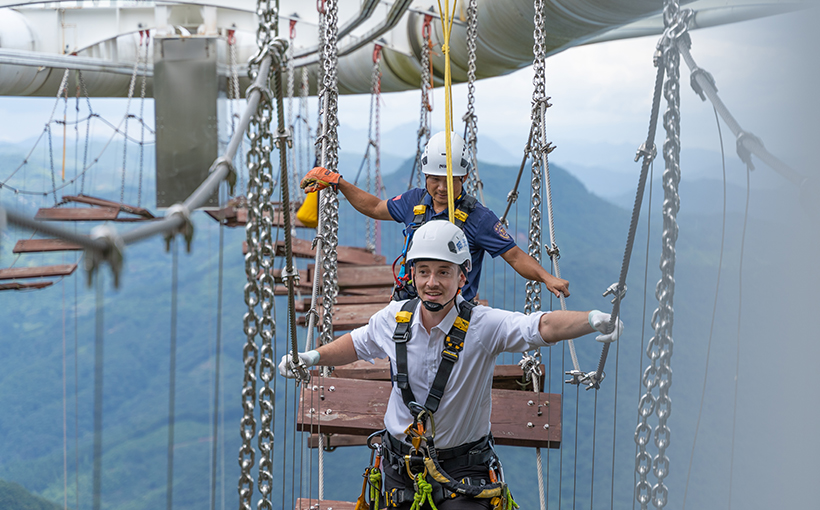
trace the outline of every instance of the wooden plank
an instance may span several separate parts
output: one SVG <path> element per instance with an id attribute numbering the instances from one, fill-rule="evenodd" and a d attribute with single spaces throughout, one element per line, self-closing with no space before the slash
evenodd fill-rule
<path id="1" fill-rule="evenodd" d="M 46 277 L 67 276 L 73 273 L 77 269 L 77 264 L 64 264 L 58 265 L 35 267 L 25 267 L 0 269 L 0 280 L 22 279 L 31 278 Z"/>
<path id="2" fill-rule="evenodd" d="M 119 209 L 108 207 L 71 208 L 68 207 L 64 208 L 43 208 L 39 209 L 35 216 L 35 219 L 47 221 L 111 221 L 116 220 L 119 213 Z"/>
<path id="3" fill-rule="evenodd" d="M 333 317 L 333 329 L 342 331 L 354 329 L 367 324 L 371 316 L 386 306 L 386 302 L 377 302 L 379 303 L 361 304 L 339 305 L 334 306 Z M 297 317 L 297 325 L 305 325 L 305 317 Z M 318 325 L 322 323 L 323 309 L 320 308 Z"/>
<path id="4" fill-rule="evenodd" d="M 81 246 L 61 239 L 31 239 L 27 240 L 18 240 L 13 249 L 13 253 L 36 253 L 60 251 L 79 251 L 83 249 Z"/>
<path id="5" fill-rule="evenodd" d="M 362 360 L 346 365 L 334 369 L 333 376 L 341 378 L 354 379 L 390 381 L 390 368 L 387 358 L 384 359 L 376 359 L 373 364 Z M 520 366 L 516 365 L 495 365 L 494 370 L 492 388 L 498 389 L 533 392 L 532 381 L 524 386 L 520 385 L 522 374 Z M 539 379 L 541 392 L 544 388 L 544 376 Z M 545 368 L 543 363 L 540 367 L 543 375 Z"/>
<path id="6" fill-rule="evenodd" d="M 316 433 L 320 430 L 324 433 L 366 436 L 383 428 L 383 419 L 391 389 L 391 382 L 332 378 L 325 378 L 320 386 L 315 380 L 300 395 L 301 410 L 297 413 L 297 430 Z M 492 432 L 498 445 L 559 448 L 561 440 L 561 395 L 540 393 L 539 402 L 535 402 L 535 395 L 529 392 L 492 389 Z"/>
<path id="7" fill-rule="evenodd" d="M 344 264 L 370 265 L 385 264 L 386 260 L 384 256 L 374 254 L 363 248 L 344 246 L 337 247 L 337 262 Z M 311 249 L 312 241 L 301 239 L 293 239 L 292 248 L 294 256 L 305 258 L 315 258 L 315 250 Z M 285 256 L 284 247 L 284 241 L 277 241 L 276 246 L 276 256 Z"/>
<path id="8" fill-rule="evenodd" d="M 295 505 L 295 510 L 355 510 L 356 502 L 346 502 L 334 500 L 321 500 L 302 498 L 298 498 Z"/>
<path id="9" fill-rule="evenodd" d="M 30 282 L 26 283 L 16 282 L 0 284 L 0 291 L 11 290 L 22 290 L 39 289 L 47 287 L 53 285 L 54 281 L 41 281 L 37 282 Z"/>
<path id="10" fill-rule="evenodd" d="M 358 446 L 363 446 L 367 445 L 367 436 L 346 435 L 338 434 L 322 434 L 324 436 L 324 442 L 323 446 L 325 451 L 332 451 L 339 447 Z M 319 434 L 310 434 L 307 443 L 308 447 L 315 449 L 319 447 Z M 381 442 L 380 436 L 373 440 L 374 445 Z"/>
<path id="11" fill-rule="evenodd" d="M 385 307 L 391 300 L 391 293 L 380 292 L 379 293 L 364 295 L 341 295 L 336 297 L 336 304 L 340 305 L 381 303 Z M 311 298 L 310 297 L 295 301 L 295 310 L 298 312 L 305 312 L 310 308 Z M 321 305 L 323 297 L 319 296 L 316 304 Z"/>
<path id="12" fill-rule="evenodd" d="M 75 196 L 67 195 L 62 198 L 63 203 L 70 202 L 83 203 L 89 205 L 94 205 L 102 207 L 111 207 L 116 208 L 124 212 L 140 216 L 150 220 L 156 217 L 151 212 L 144 208 L 120 203 L 104 199 L 83 195 L 82 194 Z"/>

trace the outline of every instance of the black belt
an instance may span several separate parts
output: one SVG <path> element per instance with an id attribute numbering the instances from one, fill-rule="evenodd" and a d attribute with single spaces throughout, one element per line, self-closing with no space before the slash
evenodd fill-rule
<path id="1" fill-rule="evenodd" d="M 492 435 L 489 434 L 476 441 L 463 444 L 455 447 L 436 450 L 438 458 L 442 466 L 445 470 L 468 466 L 483 464 L 491 459 L 494 453 L 492 448 L 493 442 Z M 385 431 L 383 438 L 383 443 L 392 455 L 401 459 L 405 456 L 410 454 L 411 445 L 397 439 L 388 432 Z"/>

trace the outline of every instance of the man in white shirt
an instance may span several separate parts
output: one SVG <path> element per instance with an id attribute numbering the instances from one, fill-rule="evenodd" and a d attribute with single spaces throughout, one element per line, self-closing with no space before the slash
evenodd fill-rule
<path id="1" fill-rule="evenodd" d="M 617 339 L 624 327 L 619 319 L 613 332 L 606 333 L 611 315 L 595 310 L 588 312 L 569 311 L 539 312 L 528 315 L 468 303 L 458 294 L 470 269 L 471 259 L 465 234 L 449 221 L 426 222 L 415 234 L 406 258 L 413 261 L 413 278 L 419 295 L 415 300 L 393 302 L 371 317 L 368 324 L 314 350 L 298 354 L 305 367 L 317 365 L 340 366 L 362 359 L 389 358 L 394 381 L 384 420 L 384 484 L 389 508 L 410 508 L 419 483 L 414 488 L 413 468 L 405 462 L 405 456 L 417 449 L 419 442 L 414 447 L 409 427 L 419 425 L 419 416 L 431 416 L 435 424 L 435 451 L 442 470 L 474 496 L 480 491 L 467 486 L 490 487 L 489 467 L 495 460 L 490 432 L 492 374 L 496 358 L 502 352 L 523 352 L 599 331 L 598 341 L 609 342 Z M 450 492 L 439 487 L 435 493 L 438 510 L 490 508 L 490 498 L 464 496 L 465 492 Z M 283 356 L 278 369 L 284 377 L 294 377 L 292 355 Z M 441 375 L 442 370 L 449 371 L 449 377 Z"/>

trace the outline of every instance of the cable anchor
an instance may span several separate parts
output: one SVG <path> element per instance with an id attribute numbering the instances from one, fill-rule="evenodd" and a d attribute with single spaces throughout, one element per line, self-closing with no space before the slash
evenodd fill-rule
<path id="1" fill-rule="evenodd" d="M 546 244 L 544 246 L 547 254 L 552 260 L 553 256 L 555 261 L 560 259 L 560 252 L 559 247 L 555 244 L 552 245 L 552 248 L 548 247 L 550 246 Z"/>

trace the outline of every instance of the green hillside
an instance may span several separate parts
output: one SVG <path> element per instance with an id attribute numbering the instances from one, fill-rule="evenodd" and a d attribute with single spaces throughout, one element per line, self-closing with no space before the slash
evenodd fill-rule
<path id="1" fill-rule="evenodd" d="M 0 410 L 0 475 L 57 504 L 63 501 L 63 414 L 66 418 L 68 501 L 73 501 L 78 490 L 82 508 L 91 503 L 93 367 L 96 314 L 94 288 L 87 288 L 80 272 L 47 289 L 28 293 L 0 292 Z M 105 346 L 103 508 L 156 509 L 165 504 L 168 413 L 171 259 L 159 238 L 128 247 L 120 289 L 115 291 L 105 270 L 104 327 Z M 564 394 L 563 450 L 543 453 L 549 468 L 550 503 L 608 501 L 612 480 L 616 508 L 632 508 L 636 407 L 642 365 L 641 346 L 651 338 L 650 318 L 656 304 L 652 295 L 657 281 L 661 223 L 653 217 L 647 281 L 644 286 L 646 227 L 644 215 L 636 242 L 623 316 L 628 331 L 609 356 L 606 381 L 597 395 L 563 384 L 563 372 L 572 368 L 566 344 L 544 351 L 549 391 Z M 180 251 L 176 384 L 174 509 L 207 509 L 210 501 L 219 235 L 217 224 L 200 212 L 195 215 L 196 235 L 191 254 Z M 720 216 L 688 210 L 682 205 L 678 251 L 675 336 L 675 439 L 668 454 L 678 462 L 669 477 L 679 503 L 695 428 L 709 332 L 720 243 Z M 551 166 L 557 242 L 561 250 L 561 275 L 571 282 L 570 310 L 611 307 L 601 292 L 618 277 L 630 213 L 591 194 L 562 168 Z M 807 218 L 786 216 L 804 235 L 795 237 L 783 218 L 753 211 L 746 242 L 744 275 L 768 275 L 769 254 L 751 247 L 773 245 L 792 250 L 794 263 L 777 271 L 779 285 L 799 288 L 797 293 L 744 301 L 746 321 L 767 315 L 779 319 L 743 327 L 747 350 L 760 352 L 782 323 L 790 324 L 789 338 L 801 334 L 793 314 L 810 314 L 806 300 L 796 299 L 818 282 L 816 273 L 805 273 L 809 259 L 802 248 L 815 242 L 817 229 Z M 218 505 L 236 506 L 242 361 L 245 268 L 241 253 L 244 230 L 226 228 L 220 407 L 224 414 L 220 421 L 216 494 Z M 694 481 L 721 495 L 726 488 L 710 475 L 710 465 L 727 466 L 737 323 L 738 270 L 742 216 L 729 216 L 712 363 L 721 368 L 710 372 L 710 387 L 719 389 L 707 403 L 709 416 L 697 441 L 710 452 L 709 460 L 699 457 Z M 274 507 L 292 508 L 292 492 L 317 494 L 317 481 L 307 474 L 317 466 L 316 454 L 293 446 L 293 383 L 275 378 L 277 436 L 274 442 Z M 369 453 L 362 448 L 326 453 L 325 498 L 354 500 Z M 525 284 L 499 259 L 487 261 L 480 293 L 496 306 L 523 310 Z M 534 455 L 531 451 L 501 447 L 506 472 L 521 508 L 537 507 Z M 518 168 L 480 165 L 489 207 L 500 213 Z M 525 250 L 529 212 L 527 185 L 521 185 L 519 203 L 513 207 L 509 228 Z M 364 220 L 343 202 L 340 243 L 363 245 Z M 593 371 L 601 350 L 591 335 L 576 342 L 581 368 Z M 402 229 L 389 223 L 382 225 L 382 251 L 391 261 L 398 253 Z M 286 350 L 286 301 L 276 299 L 276 361 Z M 2 233 L 0 267 L 11 265 L 13 242 L 30 234 L 12 230 Z M 76 254 L 22 256 L 16 265 L 74 262 Z M 390 196 L 406 189 L 407 163 L 385 179 Z M 766 297 L 764 278 L 744 279 L 744 292 Z M 15 205 L 31 212 L 52 197 L 22 199 Z M 694 507 L 706 507 L 709 490 L 688 495 Z M 765 360 L 775 371 L 784 366 L 783 358 L 769 353 Z M 760 359 L 745 358 L 744 373 L 756 373 Z M 646 295 L 646 331 L 641 339 L 642 296 Z M 543 307 L 557 309 L 560 303 L 544 294 Z M 753 423 L 754 411 L 741 407 L 741 418 Z M 794 204 L 780 204 L 787 215 L 795 215 Z M 63 366 L 65 362 L 67 399 L 63 401 Z M 767 395 L 773 390 L 753 384 L 753 390 Z M 112 194 L 119 191 L 116 178 L 107 187 Z M 152 198 L 152 184 L 146 183 L 143 193 Z M 653 211 L 660 211 L 658 195 L 654 196 Z M 135 186 L 128 184 L 126 196 L 133 196 Z"/>

